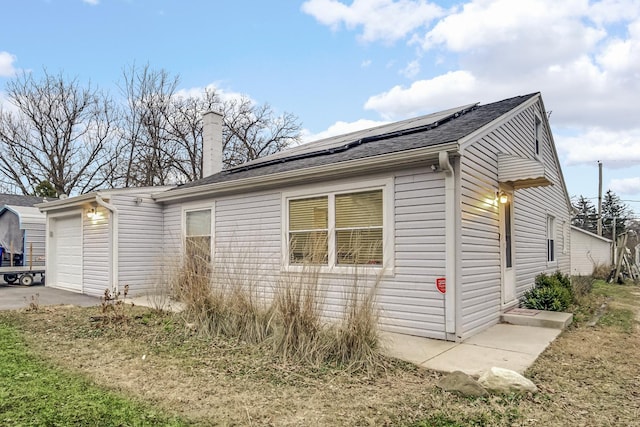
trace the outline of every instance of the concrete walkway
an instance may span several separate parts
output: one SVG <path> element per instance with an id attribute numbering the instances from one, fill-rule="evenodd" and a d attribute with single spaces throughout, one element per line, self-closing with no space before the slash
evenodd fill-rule
<path id="1" fill-rule="evenodd" d="M 426 368 L 444 372 L 451 372 L 459 370 L 473 376 L 478 376 L 484 371 L 492 367 L 499 367 L 513 370 L 522 374 L 562 331 L 558 329 L 532 326 L 524 326 L 508 324 L 497 324 L 461 343 L 450 342 L 391 333 L 383 333 L 383 344 L 387 355 L 419 365 Z"/>

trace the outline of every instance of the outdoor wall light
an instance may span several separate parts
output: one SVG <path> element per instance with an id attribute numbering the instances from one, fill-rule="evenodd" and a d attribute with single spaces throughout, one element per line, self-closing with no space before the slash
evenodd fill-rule
<path id="1" fill-rule="evenodd" d="M 497 193 L 497 200 L 498 200 L 500 204 L 504 204 L 508 202 L 509 200 L 508 195 L 503 191 L 501 191 Z"/>
<path id="2" fill-rule="evenodd" d="M 97 215 L 96 210 L 95 208 L 90 208 L 87 213 L 87 217 L 92 220 L 96 218 Z"/>

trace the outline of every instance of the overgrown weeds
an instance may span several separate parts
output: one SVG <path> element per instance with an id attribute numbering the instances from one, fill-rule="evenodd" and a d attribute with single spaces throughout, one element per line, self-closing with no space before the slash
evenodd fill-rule
<path id="1" fill-rule="evenodd" d="M 298 270 L 281 273 L 274 288 L 261 283 L 257 272 L 261 271 L 256 254 L 246 252 L 218 260 L 215 270 L 206 256 L 186 256 L 179 270 L 173 273 L 172 287 L 180 301 L 185 304 L 184 319 L 191 331 L 208 338 L 222 336 L 246 343 L 262 345 L 284 361 L 293 361 L 316 365 L 327 363 L 353 370 L 372 370 L 382 358 L 379 348 L 377 294 L 379 276 L 369 277 L 361 271 L 364 267 L 354 266 L 348 280 L 320 274 L 318 265 L 304 264 Z M 329 306 L 326 302 L 327 287 L 342 285 L 335 280 L 344 281 L 341 307 Z"/>
<path id="2" fill-rule="evenodd" d="M 106 288 L 101 301 L 101 306 L 103 315 L 93 320 L 100 321 L 104 324 L 115 323 L 123 323 L 130 319 L 127 310 L 127 305 L 124 303 L 129 292 L 129 286 L 127 283 L 122 292 L 115 289 L 111 290 Z"/>

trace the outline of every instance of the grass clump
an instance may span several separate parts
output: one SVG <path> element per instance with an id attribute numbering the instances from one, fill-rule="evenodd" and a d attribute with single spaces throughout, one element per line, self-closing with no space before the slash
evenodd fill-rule
<path id="1" fill-rule="evenodd" d="M 300 270 L 281 273 L 273 290 L 260 282 L 258 273 L 262 269 L 251 261 L 258 258 L 253 254 L 247 253 L 239 255 L 235 253 L 235 259 L 224 259 L 217 263 L 215 269 L 206 257 L 186 257 L 179 271 L 174 276 L 173 288 L 186 309 L 183 313 L 186 322 L 197 334 L 207 337 L 224 336 L 241 342 L 263 346 L 284 361 L 300 362 L 313 365 L 330 364 L 353 370 L 373 368 L 381 358 L 378 340 L 378 313 L 376 298 L 378 280 L 371 280 L 361 275 L 355 266 L 343 285 L 343 303 L 341 315 L 336 315 L 336 306 L 328 307 L 325 300 L 327 287 L 336 285 L 335 280 L 321 277 L 318 266 L 308 263 L 300 266 Z"/>
<path id="2" fill-rule="evenodd" d="M 178 418 L 169 416 L 157 410 L 116 393 L 97 386 L 82 377 L 49 365 L 30 352 L 18 332 L 11 326 L 5 323 L 0 323 L 0 425 L 44 425 L 48 426 L 81 425 L 152 426 L 160 425 L 171 426 L 188 425 Z"/>
<path id="3" fill-rule="evenodd" d="M 521 301 L 523 306 L 527 308 L 534 309 L 552 311 L 565 311 L 574 301 L 574 293 L 569 276 L 558 271 L 550 276 L 543 273 L 535 277 L 535 283 L 534 287 L 526 292 L 523 296 Z"/>

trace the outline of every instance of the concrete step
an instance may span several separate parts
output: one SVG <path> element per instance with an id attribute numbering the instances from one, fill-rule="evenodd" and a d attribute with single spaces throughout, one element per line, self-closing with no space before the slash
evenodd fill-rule
<path id="1" fill-rule="evenodd" d="M 526 326 L 533 326 L 558 329 L 562 330 L 572 323 L 573 313 L 556 312 L 519 308 L 513 308 L 501 315 L 501 322 L 515 325 Z"/>

